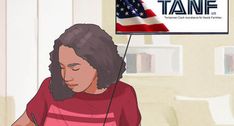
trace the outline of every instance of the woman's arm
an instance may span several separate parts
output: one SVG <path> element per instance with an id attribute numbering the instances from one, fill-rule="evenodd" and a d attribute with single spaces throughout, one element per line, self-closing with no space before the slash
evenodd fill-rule
<path id="1" fill-rule="evenodd" d="M 18 118 L 12 125 L 13 126 L 34 126 L 34 124 L 29 118 L 26 113 L 25 111 L 23 114 L 23 115 Z"/>
<path id="2" fill-rule="evenodd" d="M 126 94 L 123 105 L 121 117 L 121 121 L 120 123 L 121 125 L 136 126 L 140 126 L 141 120 L 141 116 L 138 106 L 137 99 L 135 91 L 133 87 L 128 87 L 126 90 Z"/>
<path id="3" fill-rule="evenodd" d="M 45 116 L 47 112 L 47 99 L 49 96 L 49 90 L 50 78 L 48 78 L 44 80 L 35 96 L 30 100 L 26 106 L 26 110 L 25 111 L 12 125 L 13 126 L 34 126 L 34 120 L 36 124 L 42 126 L 44 123 Z"/>

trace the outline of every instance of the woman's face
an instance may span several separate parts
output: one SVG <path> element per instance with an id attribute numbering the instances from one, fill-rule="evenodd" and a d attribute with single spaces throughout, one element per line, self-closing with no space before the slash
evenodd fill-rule
<path id="1" fill-rule="evenodd" d="M 97 83 L 93 80 L 96 80 L 97 76 L 97 71 L 85 60 L 79 56 L 75 53 L 74 49 L 66 46 L 61 45 L 59 48 L 59 61 L 61 69 L 61 73 L 62 77 L 69 88 L 75 92 L 81 92 L 87 90 L 90 86 L 92 84 Z"/>

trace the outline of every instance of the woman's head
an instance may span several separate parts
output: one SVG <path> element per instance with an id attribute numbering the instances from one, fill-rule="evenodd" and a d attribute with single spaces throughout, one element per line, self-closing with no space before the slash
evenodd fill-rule
<path id="1" fill-rule="evenodd" d="M 97 84 L 97 70 L 90 65 L 86 60 L 76 54 L 73 48 L 62 45 L 59 48 L 59 62 L 61 70 L 61 76 L 66 85 L 73 91 L 76 92 L 81 92 L 86 90 L 91 87 L 93 87 L 93 85 L 97 87 L 96 82 Z M 90 85 L 91 83 L 92 85 L 92 86 Z"/>
<path id="2" fill-rule="evenodd" d="M 50 53 L 50 57 L 51 63 L 49 67 L 51 74 L 51 80 L 50 89 L 53 96 L 57 100 L 71 97 L 75 92 L 81 92 L 88 88 L 90 84 L 96 81 L 98 89 L 107 88 L 111 84 L 117 81 L 122 78 L 122 74 L 125 70 L 125 65 L 124 61 L 121 69 L 122 58 L 118 54 L 117 50 L 117 46 L 113 44 L 112 38 L 103 30 L 99 26 L 91 24 L 76 24 L 69 28 L 55 41 L 54 46 L 54 50 Z M 117 79 L 119 71 L 120 73 L 119 79 L 118 77 Z"/>

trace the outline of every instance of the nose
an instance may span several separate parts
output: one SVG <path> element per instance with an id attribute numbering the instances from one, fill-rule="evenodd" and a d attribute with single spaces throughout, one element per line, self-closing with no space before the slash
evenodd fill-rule
<path id="1" fill-rule="evenodd" d="M 64 71 L 64 80 L 65 82 L 69 82 L 73 80 L 73 78 L 70 72 L 68 71 Z"/>

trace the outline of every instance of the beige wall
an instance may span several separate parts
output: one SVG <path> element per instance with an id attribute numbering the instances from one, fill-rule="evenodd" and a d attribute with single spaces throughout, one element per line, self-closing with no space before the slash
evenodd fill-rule
<path id="1" fill-rule="evenodd" d="M 234 2 L 230 1 L 229 30 L 229 35 L 177 35 L 171 36 L 171 43 L 176 44 L 183 45 L 184 49 L 183 55 L 184 59 L 183 58 L 184 68 L 184 76 L 180 78 L 170 77 L 168 81 L 164 82 L 163 78 L 155 78 L 150 80 L 156 82 L 160 85 L 174 87 L 176 91 L 182 94 L 196 96 L 203 96 L 216 95 L 228 93 L 234 91 L 234 76 L 229 76 L 215 75 L 214 66 L 214 51 L 215 47 L 222 46 L 234 45 L 234 24 L 233 26 L 234 18 L 234 8 L 230 8 L 234 6 Z"/>
<path id="2" fill-rule="evenodd" d="M 6 96 L 5 98 L 6 92 L 6 60 L 6 47 L 5 49 L 6 43 L 6 7 L 5 9 L 6 2 L 5 0 L 1 0 L 0 3 L 0 116 L 0 125 L 2 126 L 6 124 L 5 122 L 6 118 L 5 119 L 6 107 Z"/>

